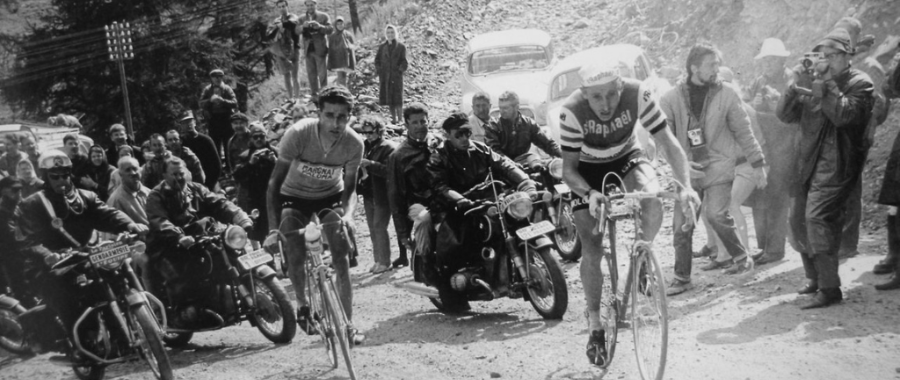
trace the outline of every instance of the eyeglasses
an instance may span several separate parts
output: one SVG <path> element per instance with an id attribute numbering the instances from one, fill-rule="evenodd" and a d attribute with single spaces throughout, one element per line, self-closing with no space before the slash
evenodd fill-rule
<path id="1" fill-rule="evenodd" d="M 70 178 L 72 175 L 72 173 L 61 173 L 57 174 L 53 173 L 48 173 L 48 178 L 51 180 L 56 181 Z"/>
<path id="2" fill-rule="evenodd" d="M 473 132 L 469 129 L 468 129 L 458 131 L 454 134 L 454 138 L 459 139 L 465 137 L 467 138 L 472 136 Z"/>
<path id="3" fill-rule="evenodd" d="M 265 139 L 265 135 L 254 135 L 250 137 L 252 138 L 250 139 L 257 140 Z"/>

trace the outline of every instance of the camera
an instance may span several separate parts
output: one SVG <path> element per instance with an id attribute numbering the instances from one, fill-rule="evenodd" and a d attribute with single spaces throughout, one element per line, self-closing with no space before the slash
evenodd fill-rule
<path id="1" fill-rule="evenodd" d="M 810 52 L 804 54 L 802 58 L 800 59 L 800 63 L 803 68 L 808 71 L 812 71 L 818 63 L 825 61 L 824 53 L 818 52 Z"/>

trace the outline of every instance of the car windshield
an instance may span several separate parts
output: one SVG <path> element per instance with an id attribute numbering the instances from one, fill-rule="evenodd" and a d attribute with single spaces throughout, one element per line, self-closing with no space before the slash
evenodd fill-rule
<path id="1" fill-rule="evenodd" d="M 474 52 L 470 57 L 469 62 L 469 73 L 473 75 L 483 75 L 497 72 L 521 70 L 530 70 L 546 68 L 550 63 L 550 59 L 548 54 L 544 47 L 535 45 L 528 45 L 524 46 L 513 46 L 488 49 Z"/>

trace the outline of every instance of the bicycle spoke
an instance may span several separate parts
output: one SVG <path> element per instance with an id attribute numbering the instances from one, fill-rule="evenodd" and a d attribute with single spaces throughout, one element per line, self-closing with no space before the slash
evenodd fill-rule
<path id="1" fill-rule="evenodd" d="M 639 369 L 643 379 L 648 380 L 662 379 L 666 359 L 667 343 L 667 309 L 664 282 L 658 262 L 652 252 L 648 249 L 639 253 L 634 262 L 636 266 L 632 294 L 632 327 L 634 335 L 635 348 Z"/>

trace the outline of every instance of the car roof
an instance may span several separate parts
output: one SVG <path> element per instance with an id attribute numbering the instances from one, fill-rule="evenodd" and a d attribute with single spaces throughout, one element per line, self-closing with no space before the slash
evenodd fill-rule
<path id="1" fill-rule="evenodd" d="M 490 32 L 478 35 L 471 39 L 467 45 L 467 50 L 471 52 L 483 50 L 497 47 L 527 45 L 534 45 L 545 46 L 549 44 L 551 39 L 550 34 L 544 31 L 536 29 L 511 29 L 500 31 Z"/>
<path id="2" fill-rule="evenodd" d="M 581 51 L 564 58 L 557 64 L 551 72 L 550 78 L 554 78 L 562 73 L 577 69 L 587 63 L 595 60 L 597 56 L 613 56 L 620 60 L 633 63 L 635 59 L 644 52 L 640 47 L 629 44 L 616 44 L 597 47 Z"/>
<path id="3" fill-rule="evenodd" d="M 22 131 L 24 130 L 23 126 L 25 126 L 22 124 L 3 124 L 5 125 L 0 125 L 0 133 L 11 132 L 17 132 Z"/>

